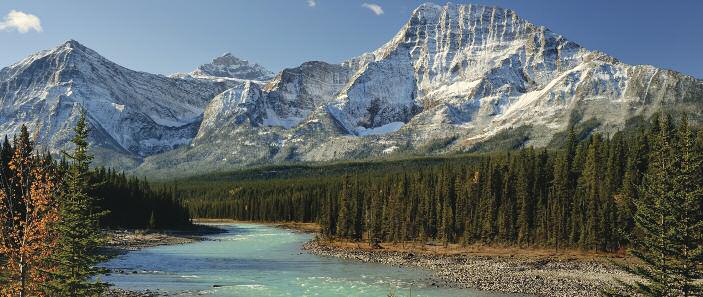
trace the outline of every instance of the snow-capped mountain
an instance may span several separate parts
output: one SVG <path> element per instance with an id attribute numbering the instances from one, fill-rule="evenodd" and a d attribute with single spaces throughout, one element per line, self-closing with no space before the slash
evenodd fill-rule
<path id="1" fill-rule="evenodd" d="M 181 74 L 168 78 L 129 71 L 106 61 L 95 64 L 104 66 L 74 67 L 70 73 L 76 77 L 94 77 L 96 69 L 121 69 L 100 71 L 99 79 L 82 79 L 87 82 L 70 90 L 91 90 L 93 96 L 77 96 L 52 80 L 62 67 L 36 66 L 31 76 L 42 82 L 35 87 L 17 71 L 37 57 L 33 56 L 0 72 L 0 94 L 3 118 L 45 119 L 34 115 L 48 109 L 50 98 L 66 98 L 86 105 L 94 122 L 100 123 L 118 146 L 137 156 L 147 156 L 136 170 L 145 174 L 168 171 L 182 174 L 285 161 L 317 161 L 379 157 L 400 152 L 435 153 L 466 150 L 507 133 L 519 133 L 523 145 L 546 146 L 554 135 L 565 130 L 570 124 L 597 123 L 596 130 L 611 132 L 623 128 L 629 120 L 664 109 L 689 112 L 691 120 L 702 121 L 703 81 L 680 73 L 645 65 L 627 65 L 603 53 L 589 50 L 542 26 L 535 25 L 520 17 L 512 10 L 480 5 L 444 5 L 423 4 L 413 12 L 410 19 L 392 39 L 377 50 L 338 64 L 307 62 L 297 67 L 286 69 L 274 76 L 256 65 L 225 55 L 189 74 Z M 112 91 L 110 80 L 122 81 L 136 75 L 149 76 L 149 80 L 129 81 L 135 92 L 146 92 L 142 86 L 154 84 L 147 109 L 134 112 L 151 128 L 110 128 L 119 125 L 111 118 L 122 113 L 106 112 L 112 103 L 128 107 L 140 104 L 140 96 L 127 96 L 127 82 L 120 93 Z M 2 131 L 13 131 L 21 121 L 13 120 L 13 124 L 1 126 Z M 39 107 L 32 109 L 16 102 L 32 101 Z M 120 122 L 138 127 L 146 124 L 133 120 Z M 76 84 L 77 79 L 58 82 Z"/>
<path id="2" fill-rule="evenodd" d="M 14 135 L 22 124 L 26 124 L 34 134 L 38 144 L 54 152 L 63 147 L 72 136 L 72 129 L 81 109 L 85 110 L 93 131 L 91 135 L 97 150 L 104 151 L 106 162 L 116 159 L 113 153 L 135 159 L 173 149 L 181 145 L 190 143 L 199 126 L 204 108 L 212 97 L 224 90 L 222 83 L 176 79 L 130 70 L 109 61 L 92 50 L 75 41 L 71 40 L 55 48 L 37 53 L 0 71 L 0 133 Z"/>
<path id="3" fill-rule="evenodd" d="M 543 147 L 557 133 L 565 130 L 570 123 L 598 122 L 598 130 L 613 131 L 623 128 L 627 121 L 637 116 L 646 116 L 662 108 L 694 111 L 693 116 L 700 120 L 703 101 L 703 82 L 687 75 L 646 65 L 627 65 L 603 53 L 588 50 L 558 34 L 521 18 L 512 10 L 480 5 L 439 5 L 425 4 L 416 9 L 397 35 L 379 49 L 337 65 L 311 61 L 296 68 L 284 70 L 264 86 L 253 85 L 232 89 L 216 97 L 207 108 L 197 138 L 190 147 L 147 159 L 141 170 L 148 172 L 177 164 L 192 167 L 200 163 L 223 168 L 282 160 L 318 161 L 376 156 L 401 151 L 421 152 L 440 143 L 440 152 L 466 149 L 511 129 L 523 127 L 527 143 Z"/>
<path id="4" fill-rule="evenodd" d="M 210 63 L 199 66 L 197 69 L 189 73 L 176 73 L 171 77 L 181 78 L 185 78 L 189 77 L 202 79 L 217 80 L 232 80 L 239 81 L 243 80 L 264 81 L 268 81 L 274 77 L 274 73 L 268 70 L 261 65 L 237 58 L 230 53 L 225 54 L 216 58 Z"/>

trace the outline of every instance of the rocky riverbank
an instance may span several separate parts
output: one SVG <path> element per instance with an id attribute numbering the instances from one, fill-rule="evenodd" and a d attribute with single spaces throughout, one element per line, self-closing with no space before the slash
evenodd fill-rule
<path id="1" fill-rule="evenodd" d="M 215 226 L 205 225 L 195 225 L 192 229 L 184 230 L 158 230 L 154 231 L 144 230 L 110 230 L 106 231 L 108 239 L 107 245 L 104 248 L 110 255 L 123 253 L 140 249 L 164 245 L 185 244 L 194 242 L 204 240 L 205 236 L 222 232 L 223 231 Z"/>
<path id="2" fill-rule="evenodd" d="M 138 230 L 110 230 L 106 231 L 108 239 L 107 246 L 104 247 L 104 253 L 110 257 L 145 248 L 166 245 L 185 244 L 205 240 L 205 236 L 224 232 L 224 230 L 211 225 L 196 225 L 192 229 L 184 230 L 160 230 L 156 231 Z M 145 290 L 133 291 L 116 288 L 111 288 L 101 296 L 104 297 L 149 297 L 170 296 L 169 294 L 155 290 Z M 137 273 L 126 271 L 111 271 L 111 273 Z M 182 296 L 193 296 L 188 294 Z"/>
<path id="3" fill-rule="evenodd" d="M 153 297 L 168 296 L 168 294 L 157 291 L 148 290 L 138 291 L 131 291 L 113 288 L 112 288 L 102 295 L 102 297 Z"/>
<path id="4" fill-rule="evenodd" d="M 313 254 L 371 263 L 378 263 L 400 267 L 420 267 L 434 272 L 432 278 L 435 286 L 469 288 L 490 291 L 527 294 L 541 296 L 601 296 L 601 291 L 606 288 L 619 287 L 617 280 L 632 281 L 634 277 L 604 261 L 577 259 L 579 260 L 542 257 L 494 256 L 463 254 L 440 255 L 435 253 L 398 251 L 379 249 L 372 250 L 345 246 L 341 247 L 324 241 L 312 241 L 304 244 L 304 249 Z"/>

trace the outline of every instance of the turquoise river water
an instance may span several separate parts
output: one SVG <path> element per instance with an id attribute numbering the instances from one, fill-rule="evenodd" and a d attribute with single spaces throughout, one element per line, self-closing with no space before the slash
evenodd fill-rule
<path id="1" fill-rule="evenodd" d="M 301 251 L 302 244 L 313 237 L 309 234 L 304 234 L 262 225 L 248 224 L 229 224 L 218 226 L 225 229 L 225 233 L 209 236 L 210 240 L 187 244 L 155 247 L 132 252 L 119 256 L 104 264 L 104 267 L 125 271 L 104 276 L 101 279 L 124 289 L 155 289 L 179 296 L 378 296 L 387 296 L 393 287 L 399 296 L 438 296 L 487 296 L 495 297 L 508 295 L 462 289 L 431 288 L 430 272 L 424 270 L 363 263 L 316 256 Z"/>

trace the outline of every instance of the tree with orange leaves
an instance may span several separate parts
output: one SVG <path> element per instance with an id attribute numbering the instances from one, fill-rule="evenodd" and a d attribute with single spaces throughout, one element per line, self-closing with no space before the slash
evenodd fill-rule
<path id="1" fill-rule="evenodd" d="M 23 126 L 19 138 L 15 140 L 13 153 L 11 158 L 0 174 L 0 254 L 5 262 L 0 268 L 3 283 L 0 292 L 3 296 L 43 296 L 42 287 L 43 283 L 46 279 L 46 271 L 50 270 L 47 266 L 46 260 L 56 244 L 56 238 L 51 233 L 52 226 L 58 222 L 59 218 L 56 201 L 58 187 L 56 183 L 56 173 L 50 160 L 39 158 L 33 154 L 33 145 L 26 127 Z"/>

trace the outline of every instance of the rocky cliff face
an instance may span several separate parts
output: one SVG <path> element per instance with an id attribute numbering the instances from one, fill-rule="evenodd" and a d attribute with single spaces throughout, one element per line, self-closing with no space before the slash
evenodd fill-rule
<path id="1" fill-rule="evenodd" d="M 383 156 L 400 152 L 437 153 L 466 150 L 508 131 L 520 131 L 526 140 L 523 145 L 545 146 L 556 133 L 564 131 L 570 123 L 598 122 L 597 130 L 612 132 L 622 128 L 629 119 L 663 109 L 693 111 L 692 119 L 700 121 L 703 96 L 703 82 L 687 75 L 646 65 L 627 65 L 603 53 L 588 50 L 558 34 L 521 18 L 512 10 L 480 5 L 438 5 L 425 4 L 416 9 L 397 35 L 377 50 L 336 65 L 322 62 L 308 62 L 272 76 L 257 67 L 228 55 L 222 57 L 188 75 L 175 75 L 184 79 L 167 78 L 128 71 L 107 61 L 80 64 L 102 66 L 73 68 L 74 77 L 100 77 L 88 80 L 80 89 L 91 90 L 95 102 L 108 102 L 88 110 L 115 110 L 114 104 L 128 106 L 145 103 L 147 108 L 129 115 L 129 120 L 111 118 L 123 113 L 105 112 L 96 120 L 119 147 L 139 156 L 149 155 L 137 170 L 142 173 L 173 171 L 199 172 L 283 161 L 320 161 Z M 67 98 L 90 107 L 87 95 L 70 95 L 64 85 L 81 81 L 64 79 L 52 84 L 51 94 L 42 91 L 62 67 L 36 66 L 47 71 L 30 71 L 37 82 L 33 85 L 16 72 L 36 56 L 1 71 L 3 115 L 34 117 L 35 112 L 15 102 L 6 107 L 4 102 L 35 101 L 43 107 L 50 98 Z M 20 121 L 16 120 L 2 130 L 11 132 Z M 127 128 L 113 128 L 116 122 L 131 125 Z M 131 79 L 139 75 L 150 78 L 137 81 Z M 169 150 L 181 143 L 190 145 Z"/>

